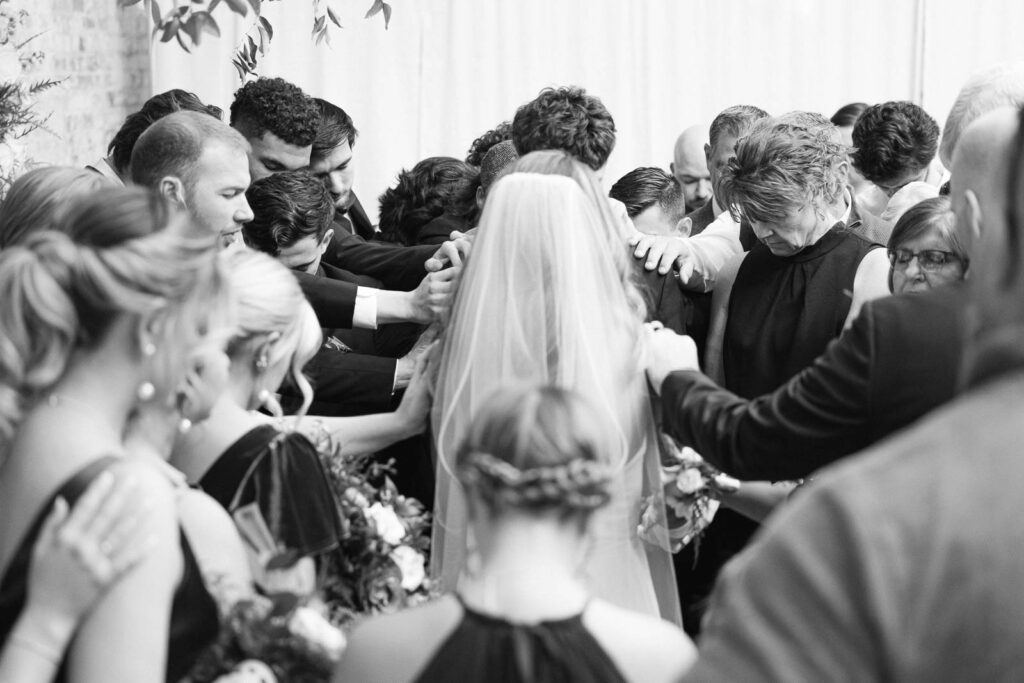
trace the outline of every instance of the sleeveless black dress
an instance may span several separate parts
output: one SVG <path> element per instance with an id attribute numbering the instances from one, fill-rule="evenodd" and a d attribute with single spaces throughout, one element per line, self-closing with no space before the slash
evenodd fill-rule
<path id="1" fill-rule="evenodd" d="M 625 683 L 625 678 L 605 651 L 582 623 L 582 613 L 563 619 L 527 625 L 511 623 L 500 618 L 480 613 L 468 607 L 460 596 L 456 595 L 464 612 L 461 622 L 440 647 L 415 680 L 421 683 L 484 681 L 491 683 L 559 683 L 567 681 L 582 683 Z"/>
<path id="2" fill-rule="evenodd" d="M 231 513 L 246 505 L 256 503 L 274 539 L 288 553 L 282 562 L 320 554 L 335 549 L 339 545 L 340 525 L 337 505 L 315 445 L 299 432 L 280 431 L 272 425 L 260 425 L 247 432 L 228 448 L 199 480 L 200 487 Z"/>
<path id="3" fill-rule="evenodd" d="M 173 597 L 170 626 L 166 678 L 170 682 L 178 681 L 189 672 L 201 653 L 216 640 L 219 630 L 219 618 L 217 605 L 205 586 L 198 565 L 185 535 L 182 531 L 180 537 L 184 568 L 183 575 Z M 95 477 L 119 459 L 115 457 L 103 457 L 91 463 L 72 476 L 40 511 L 14 556 L 0 584 L 0 644 L 4 644 L 26 604 L 29 567 L 36 539 L 57 497 L 62 495 L 71 506 L 83 494 Z M 55 681 L 67 681 L 66 658 L 61 664 Z M 112 651 L 111 656 L 120 656 Z"/>

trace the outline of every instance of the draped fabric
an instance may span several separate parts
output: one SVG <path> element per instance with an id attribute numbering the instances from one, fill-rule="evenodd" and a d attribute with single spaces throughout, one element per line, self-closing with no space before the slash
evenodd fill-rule
<path id="1" fill-rule="evenodd" d="M 463 491 L 455 478 L 454 460 L 457 449 L 479 409 L 496 389 L 516 382 L 545 383 L 573 389 L 589 400 L 603 416 L 612 445 L 611 464 L 617 469 L 611 503 L 594 515 L 591 526 L 593 542 L 584 570 L 594 595 L 623 606 L 679 622 L 672 567 L 667 552 L 638 540 L 642 494 L 656 490 L 660 454 L 644 376 L 640 364 L 642 315 L 631 306 L 622 278 L 615 266 L 612 249 L 622 249 L 618 234 L 594 234 L 593 209 L 574 181 L 563 177 L 516 172 L 496 183 L 486 205 L 477 240 L 463 276 L 443 344 L 432 418 L 437 460 L 437 488 L 431 569 L 444 590 L 454 590 L 467 561 L 467 511 Z M 579 195 L 573 209 L 554 225 L 546 206 L 565 193 Z"/>
<path id="2" fill-rule="evenodd" d="M 514 114 L 515 108 L 549 85 L 580 84 L 603 99 L 618 126 L 618 142 L 605 173 L 606 187 L 637 165 L 668 167 L 676 135 L 692 124 L 707 124 L 721 109 L 734 104 L 755 104 L 775 114 L 799 108 L 830 114 L 849 101 L 915 100 L 942 123 L 962 82 L 975 70 L 996 61 L 1024 58 L 1024 46 L 1016 30 L 1024 19 L 1024 4 L 1012 0 L 983 0 L 970 4 L 940 0 L 863 0 L 857 3 L 810 0 L 647 0 L 638 3 L 619 0 L 518 0 L 512 3 L 471 0 L 393 1 L 394 13 L 387 31 L 380 15 L 363 20 L 371 0 L 331 0 L 345 29 L 332 29 L 332 46 L 315 47 L 308 37 L 312 22 L 311 0 L 264 3 L 264 13 L 273 23 L 276 35 L 261 68 L 261 75 L 285 77 L 317 96 L 336 102 L 352 115 L 360 133 L 355 150 L 355 190 L 376 223 L 376 197 L 393 182 L 397 171 L 433 154 L 463 157 L 473 139 Z M 224 3 L 213 12 L 223 31 L 221 40 L 208 39 L 190 56 L 173 43 L 153 44 L 153 92 L 181 86 L 226 109 L 239 82 L 230 61 L 233 48 L 252 20 L 233 20 Z M 127 10 L 143 12 L 141 4 Z"/>

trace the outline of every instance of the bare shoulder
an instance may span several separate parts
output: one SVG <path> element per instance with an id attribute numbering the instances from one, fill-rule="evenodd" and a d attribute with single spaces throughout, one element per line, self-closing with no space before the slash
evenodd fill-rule
<path id="1" fill-rule="evenodd" d="M 335 682 L 380 680 L 395 681 L 411 681 L 457 626 L 462 615 L 462 609 L 453 597 L 445 596 L 428 604 L 394 614 L 377 616 L 361 623 L 350 635 L 348 646 L 336 672 Z M 394 652 L 402 652 L 402 657 L 395 657 Z"/>
<path id="2" fill-rule="evenodd" d="M 588 608 L 584 616 L 584 624 L 617 665 L 627 679 L 641 681 L 675 681 L 691 667 L 696 658 L 696 648 L 688 636 L 678 627 L 658 618 L 624 609 L 603 601 L 594 600 Z"/>

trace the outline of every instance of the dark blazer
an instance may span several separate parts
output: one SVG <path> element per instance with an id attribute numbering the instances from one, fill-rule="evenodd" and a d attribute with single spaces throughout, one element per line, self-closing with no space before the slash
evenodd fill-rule
<path id="1" fill-rule="evenodd" d="M 805 478 L 821 467 L 869 445 L 906 426 L 954 396 L 964 345 L 965 303 L 962 285 L 953 285 L 922 294 L 891 297 L 866 303 L 853 325 L 812 364 L 774 392 L 747 401 L 719 387 L 701 373 L 691 371 L 672 373 L 662 386 L 664 429 L 726 472 L 744 480 L 780 480 Z"/>
<path id="2" fill-rule="evenodd" d="M 437 247 L 433 245 L 405 247 L 400 245 L 375 241 L 369 241 L 338 228 L 338 222 L 336 218 L 334 236 L 324 255 L 324 263 L 362 275 L 370 276 L 382 282 L 385 288 L 394 290 L 409 291 L 415 289 L 426 275 L 424 264 L 436 252 Z"/>
<path id="3" fill-rule="evenodd" d="M 658 320 L 668 329 L 691 336 L 697 345 L 702 358 L 710 320 L 710 303 L 711 295 L 686 291 L 680 287 L 674 271 L 664 275 L 659 274 L 657 270 L 651 271 L 646 270 L 642 261 L 630 258 L 638 275 L 637 281 L 648 308 L 647 320 Z"/>
<path id="4" fill-rule="evenodd" d="M 343 212 L 337 211 L 335 217 L 336 229 L 344 229 L 347 233 L 357 235 L 365 239 L 372 239 L 375 233 L 374 225 L 370 221 L 357 196 L 353 193 L 353 202 L 347 211 Z"/>
<path id="5" fill-rule="evenodd" d="M 358 285 L 353 283 L 319 277 L 306 273 L 293 271 L 307 300 L 313 308 L 322 328 L 351 328 Z"/>

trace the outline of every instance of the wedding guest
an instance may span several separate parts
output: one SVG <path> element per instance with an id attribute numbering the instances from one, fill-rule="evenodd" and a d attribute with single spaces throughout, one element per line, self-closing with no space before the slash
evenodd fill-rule
<path id="1" fill-rule="evenodd" d="M 226 322 L 227 293 L 216 264 L 212 237 L 202 238 L 156 194 L 139 189 L 110 188 L 83 200 L 66 221 L 65 232 L 43 231 L 0 253 L 1 326 L 6 336 L 0 391 L 0 444 L 4 457 L 0 494 L 6 512 L 0 519 L 0 632 L 5 640 L 25 606 L 32 548 L 58 495 L 73 506 L 90 483 L 106 471 L 117 479 L 134 479 L 140 498 L 150 506 L 150 521 L 138 532 L 156 539 L 144 558 L 104 593 L 85 617 L 61 663 L 58 680 L 178 681 L 217 634 L 217 606 L 204 584 L 196 557 L 208 558 L 202 569 L 245 586 L 249 578 L 240 542 L 228 518 L 208 498 L 179 487 L 171 471 L 150 451 L 130 449 L 124 440 L 133 421 L 144 420 L 149 430 L 174 435 L 181 417 L 178 396 L 193 352 L 205 344 L 217 344 Z"/>
<path id="2" fill-rule="evenodd" d="M 755 122 L 769 116 L 763 109 L 749 105 L 736 105 L 723 110 L 712 121 L 709 132 L 710 143 L 704 147 L 711 180 L 712 198 L 699 209 L 687 215 L 691 225 L 689 238 L 664 237 L 636 234 L 630 240 L 636 259 L 643 259 L 645 269 L 663 274 L 678 272 L 680 283 L 689 290 L 706 293 L 714 289 L 720 269 L 729 259 L 750 248 L 755 239 L 747 221 L 735 222 L 720 200 L 718 186 L 722 170 L 735 153 L 735 142 L 745 134 Z"/>
<path id="3" fill-rule="evenodd" d="M 29 565 L 26 604 L 0 652 L 0 680 L 24 683 L 49 683 L 57 675 L 57 668 L 80 622 L 103 593 L 145 556 L 152 544 L 152 537 L 143 537 L 141 532 L 149 527 L 149 515 L 132 482 L 116 478 L 109 472 L 104 472 L 93 481 L 71 510 L 63 498 L 58 497 L 38 534 Z"/>
<path id="4" fill-rule="evenodd" d="M 475 194 L 479 183 L 479 171 L 466 163 L 450 157 L 430 157 L 419 162 L 410 170 L 399 171 L 396 185 L 387 189 L 379 198 L 379 239 L 408 246 L 432 244 L 437 245 L 447 241 L 453 231 L 463 232 L 475 227 L 477 210 L 474 204 L 467 215 L 455 215 L 459 208 L 455 202 L 460 195 Z"/>
<path id="5" fill-rule="evenodd" d="M 170 200 L 187 209 L 197 227 L 209 233 L 220 235 L 223 243 L 232 243 L 240 239 L 242 226 L 252 220 L 253 214 L 244 194 L 250 183 L 248 152 L 248 144 L 236 130 L 208 116 L 192 112 L 175 112 L 154 123 L 139 139 L 133 151 L 131 170 L 134 183 L 157 190 Z M 409 320 L 428 323 L 433 318 L 427 303 L 430 281 L 420 282 L 423 288 L 411 293 L 360 287 L 347 283 L 318 279 L 299 274 L 299 279 L 324 326 L 341 328 L 356 327 L 374 328 L 380 323 Z"/>
<path id="6" fill-rule="evenodd" d="M 512 122 L 512 140 L 519 155 L 540 150 L 562 150 L 601 175 L 616 142 L 616 130 L 613 118 L 599 98 L 589 94 L 582 88 L 574 86 L 556 88 L 546 88 L 533 100 L 518 108 Z"/>
<path id="7" fill-rule="evenodd" d="M 511 121 L 504 121 L 493 129 L 488 131 L 473 141 L 467 153 L 465 160 L 468 164 L 479 167 L 483 166 L 483 160 L 490 150 L 500 143 L 511 139 Z"/>
<path id="8" fill-rule="evenodd" d="M 963 132 L 971 123 L 984 114 L 1006 106 L 1018 107 L 1024 105 L 1024 62 L 1006 62 L 984 68 L 974 73 L 961 88 L 947 117 L 942 133 L 938 152 L 941 162 L 948 168 L 952 168 L 954 150 Z"/>
<path id="9" fill-rule="evenodd" d="M 868 302 L 850 328 L 813 364 L 773 392 L 747 401 L 722 388 L 697 371 L 696 358 L 681 364 L 685 351 L 661 349 L 654 344 L 648 374 L 653 386 L 663 391 L 663 428 L 680 441 L 697 449 L 709 462 L 742 479 L 793 479 L 811 476 L 819 468 L 895 433 L 953 397 L 957 389 L 967 327 L 963 287 L 954 283 L 910 297 L 891 297 Z M 954 195 L 957 240 L 970 255 L 989 222 L 1001 220 L 997 207 L 1004 201 L 1005 153 L 1015 131 L 990 118 L 973 126 L 951 170 L 961 179 L 962 195 Z M 966 209 L 972 201 L 980 215 Z"/>
<path id="10" fill-rule="evenodd" d="M 964 279 L 969 263 L 969 258 L 955 230 L 955 217 L 950 209 L 949 197 L 934 197 L 920 202 L 905 212 L 894 228 L 888 247 L 888 254 L 891 266 L 889 280 L 890 290 L 896 294 L 926 291 Z"/>
<path id="11" fill-rule="evenodd" d="M 700 209 L 712 197 L 712 185 L 705 148 L 707 139 L 705 133 L 706 129 L 699 124 L 687 128 L 680 134 L 675 143 L 673 157 L 673 161 L 670 165 L 670 172 L 678 182 L 684 194 L 686 213 L 691 213 Z"/>
<path id="12" fill-rule="evenodd" d="M 61 222 L 65 214 L 72 208 L 75 201 L 111 184 L 105 177 L 88 170 L 57 166 L 46 166 L 30 170 L 18 177 L 10 187 L 0 207 L 0 250 L 15 245 L 34 232 L 51 229 Z"/>
<path id="13" fill-rule="evenodd" d="M 864 176 L 890 198 L 901 188 L 912 181 L 924 181 L 937 186 L 942 184 L 944 171 L 935 158 L 938 147 L 939 128 L 935 120 L 916 104 L 904 101 L 893 101 L 870 106 L 859 116 L 852 132 L 853 152 L 851 156 L 852 165 Z"/>
<path id="14" fill-rule="evenodd" d="M 281 78 L 264 78 L 246 82 L 235 94 L 230 109 L 230 125 L 241 134 L 250 146 L 249 171 L 252 180 L 258 180 L 272 173 L 303 168 L 309 166 L 311 148 L 318 130 L 320 115 L 316 104 L 298 87 Z"/>
<path id="15" fill-rule="evenodd" d="M 973 390 L 955 402 L 886 442 L 824 472 L 807 492 L 772 520 L 751 548 L 728 568 L 715 595 L 697 664 L 683 680 L 702 681 L 769 680 L 829 680 L 838 675 L 855 680 L 1018 680 L 1024 673 L 1024 663 L 1019 646 L 1024 603 L 1016 587 L 1024 577 L 1021 554 L 1007 551 L 1024 543 L 1024 529 L 1018 522 L 1024 511 L 1017 496 L 1006 496 L 1006 483 L 1024 476 L 1016 445 L 1024 436 L 1018 410 L 1022 397 L 1020 328 L 1024 319 L 1021 259 L 1022 136 L 1019 113 L 999 110 L 970 125 L 955 149 L 951 197 L 958 217 L 984 228 L 969 289 L 979 324 L 965 368 Z M 958 171 L 980 164 L 996 165 L 1000 171 L 988 188 Z M 991 137 L 1012 141 L 992 159 L 963 159 L 990 147 Z M 999 501 L 980 510 L 962 503 L 966 500 Z M 970 149 L 972 132 L 990 140 Z"/>
<path id="16" fill-rule="evenodd" d="M 508 172 L 513 163 L 520 157 L 511 140 L 505 140 L 492 146 L 484 156 L 480 166 L 480 186 L 476 194 L 477 204 L 481 211 L 487 194 L 491 186 Z"/>
<path id="17" fill-rule="evenodd" d="M 308 171 L 301 170 L 274 174 L 253 183 L 246 193 L 255 217 L 242 230 L 248 245 L 273 257 L 292 270 L 300 270 L 316 278 L 325 278 L 371 287 L 379 285 L 376 281 L 337 269 L 321 261 L 333 235 L 332 223 L 334 208 L 329 191 Z M 325 415 L 352 415 L 386 411 L 391 408 L 393 393 L 406 387 L 411 378 L 418 356 L 410 353 L 421 331 L 419 326 L 387 333 L 384 326 L 375 332 L 363 329 L 325 329 L 329 342 L 317 352 L 309 368 L 317 388 L 315 413 Z M 422 353 L 425 346 L 416 349 Z"/>
<path id="18" fill-rule="evenodd" d="M 417 289 L 426 274 L 453 265 L 461 265 L 463 257 L 470 248 L 469 242 L 460 235 L 438 247 L 429 245 L 407 248 L 366 240 L 374 235 L 374 229 L 351 188 L 354 180 L 353 160 L 356 131 L 351 118 L 344 110 L 325 100 L 315 99 L 322 115 L 310 158 L 310 170 L 322 178 L 334 196 L 336 209 L 333 239 L 324 255 L 325 262 L 348 271 L 377 279 L 390 289 L 405 291 Z M 342 324 L 324 322 L 327 327 L 346 327 Z M 319 316 L 326 319 L 320 307 L 314 303 Z M 313 293 L 307 286 L 307 297 Z"/>
<path id="19" fill-rule="evenodd" d="M 141 134 L 153 123 L 168 114 L 178 111 L 192 111 L 207 114 L 221 121 L 223 111 L 218 107 L 205 104 L 193 93 L 179 89 L 173 89 L 153 96 L 143 104 L 140 110 L 129 115 L 111 141 L 107 151 L 108 156 L 85 168 L 102 175 L 119 184 L 123 184 L 129 179 L 131 155 L 135 144 Z"/>
<path id="20" fill-rule="evenodd" d="M 421 607 L 365 621 L 354 632 L 336 674 L 336 681 L 458 681 L 479 680 L 536 681 L 572 680 L 603 681 L 671 681 L 687 670 L 693 658 L 693 644 L 676 628 L 656 618 L 623 609 L 597 597 L 580 577 L 597 511 L 607 506 L 614 495 L 613 475 L 607 463 L 621 456 L 608 452 L 617 439 L 605 418 L 578 394 L 551 385 L 503 389 L 485 400 L 453 459 L 454 472 L 467 494 L 469 518 L 477 543 L 478 563 L 456 592 Z"/>
<path id="21" fill-rule="evenodd" d="M 610 197 L 623 203 L 634 226 L 638 231 L 649 234 L 686 236 L 690 223 L 685 221 L 686 205 L 683 190 L 679 182 L 671 175 L 658 168 L 652 167 L 641 167 L 627 173 L 613 184 L 609 192 Z"/>

